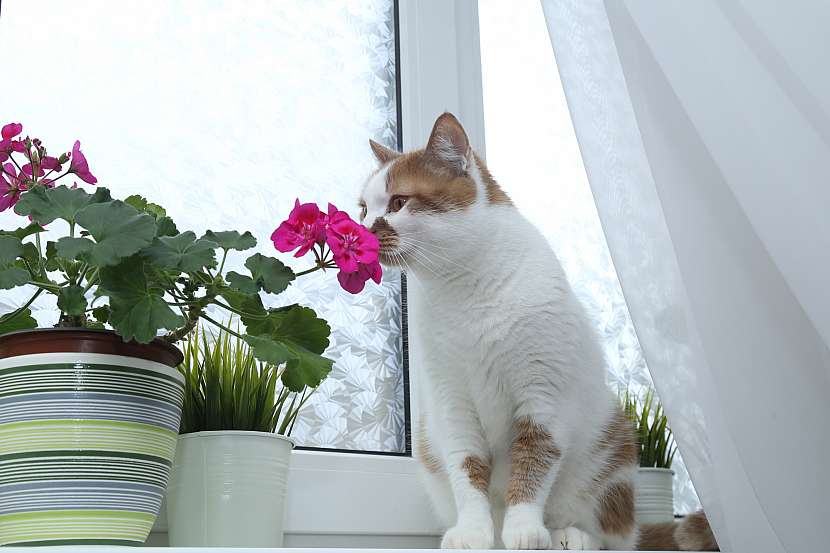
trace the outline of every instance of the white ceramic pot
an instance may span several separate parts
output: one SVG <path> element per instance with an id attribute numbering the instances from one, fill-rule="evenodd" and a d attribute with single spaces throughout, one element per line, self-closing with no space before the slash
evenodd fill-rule
<path id="1" fill-rule="evenodd" d="M 286 437 L 268 433 L 244 431 L 212 431 L 180 435 L 167 496 L 169 546 L 176 547 L 219 546 L 230 547 L 281 547 L 283 540 L 283 523 L 286 485 L 292 442 Z"/>
<path id="2" fill-rule="evenodd" d="M 635 510 L 637 523 L 652 523 L 669 522 L 674 520 L 673 495 L 673 470 L 664 468 L 651 468 L 639 467 L 638 472 L 635 495 Z"/>

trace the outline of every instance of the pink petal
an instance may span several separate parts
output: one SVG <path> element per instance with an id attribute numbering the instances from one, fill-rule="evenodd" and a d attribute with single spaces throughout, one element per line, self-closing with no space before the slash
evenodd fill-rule
<path id="1" fill-rule="evenodd" d="M 379 262 L 375 262 L 370 269 L 370 277 L 376 284 L 380 284 L 382 280 L 382 268 Z"/>
<path id="2" fill-rule="evenodd" d="M 76 173 L 80 179 L 89 184 L 97 184 L 97 178 L 95 177 L 88 171 Z"/>
<path id="3" fill-rule="evenodd" d="M 284 221 L 279 226 L 271 235 L 271 239 L 276 249 L 281 252 L 290 252 L 300 245 L 302 241 L 302 237 L 295 232 L 294 227 L 288 221 Z"/>
<path id="4" fill-rule="evenodd" d="M 10 139 L 18 135 L 22 132 L 23 128 L 22 124 L 18 123 L 9 123 L 2 127 L 2 130 L 0 130 L 0 134 L 3 139 Z"/>
<path id="5" fill-rule="evenodd" d="M 362 278 L 358 273 L 358 271 L 348 273 L 343 271 L 338 273 L 337 277 L 340 284 L 343 289 L 353 294 L 358 294 L 364 289 L 366 280 Z"/>
<path id="6" fill-rule="evenodd" d="M 343 271 L 349 273 L 357 271 L 359 267 L 357 261 L 352 253 L 348 251 L 344 251 L 339 255 L 336 253 L 334 253 L 334 259 L 337 266 Z"/>

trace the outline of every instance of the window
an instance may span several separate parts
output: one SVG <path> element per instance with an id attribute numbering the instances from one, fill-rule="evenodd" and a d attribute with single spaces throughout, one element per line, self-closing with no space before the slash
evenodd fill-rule
<path id="1" fill-rule="evenodd" d="M 68 147 L 79 138 L 96 176 L 120 198 L 137 192 L 165 206 L 181 229 L 251 229 L 262 253 L 275 254 L 268 237 L 298 198 L 319 203 L 330 201 L 354 214 L 360 185 L 376 164 L 366 142 L 371 138 L 395 149 L 398 132 L 394 0 L 247 1 L 193 2 L 120 2 L 116 10 L 107 0 L 68 3 L 43 1 L 4 3 L 0 28 L 0 51 L 17 54 L 4 57 L 4 74 L 17 76 L 22 84 L 0 88 L 1 120 L 16 120 L 53 148 Z M 341 291 L 332 274 L 311 276 L 276 299 L 278 303 L 296 302 L 313 306 L 333 326 L 329 356 L 336 360 L 333 372 L 313 397 L 293 431 L 300 445 L 379 452 L 405 452 L 406 444 L 400 277 L 390 270 L 382 285 L 356 297 Z M 35 312 L 42 325 L 55 320 L 54 300 L 38 301 Z M 16 307 L 26 296 L 3 293 L 0 310 Z M 13 213 L 0 215 L 0 228 L 15 225 Z M 245 256 L 230 261 L 241 266 Z"/>
<path id="2" fill-rule="evenodd" d="M 602 340 L 609 364 L 608 383 L 612 388 L 629 388 L 636 392 L 652 383 L 602 231 L 563 92 L 540 3 L 536 2 L 507 3 L 496 0 L 479 0 L 484 106 L 488 167 L 525 215 L 541 229 L 558 255 L 576 292 L 590 313 Z M 701 507 L 682 460 L 678 455 L 673 465 L 676 475 L 674 480 L 675 512 L 690 513 Z"/>

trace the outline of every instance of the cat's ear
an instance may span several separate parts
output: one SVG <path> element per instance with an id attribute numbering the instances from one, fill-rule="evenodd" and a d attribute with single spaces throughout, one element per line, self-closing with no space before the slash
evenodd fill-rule
<path id="1" fill-rule="evenodd" d="M 425 150 L 431 157 L 455 173 L 462 174 L 467 170 L 472 154 L 468 138 L 460 122 L 450 113 L 443 113 L 436 121 Z"/>
<path id="2" fill-rule="evenodd" d="M 370 139 L 369 142 L 371 148 L 375 156 L 380 163 L 384 164 L 396 158 L 401 155 L 399 152 L 395 151 L 384 146 Z"/>

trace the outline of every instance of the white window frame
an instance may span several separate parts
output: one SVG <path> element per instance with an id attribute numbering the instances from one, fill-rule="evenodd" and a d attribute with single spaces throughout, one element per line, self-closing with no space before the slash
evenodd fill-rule
<path id="1" fill-rule="evenodd" d="M 435 548 L 439 545 L 440 527 L 417 476 L 416 460 L 408 457 L 301 450 L 293 452 L 288 482 L 285 534 L 285 547 L 416 548 Z M 483 157 L 485 146 L 478 8 L 478 0 L 398 0 L 399 38 L 400 51 L 397 68 L 400 78 L 402 150 L 423 147 L 437 116 L 446 111 L 452 112 L 461 120 L 475 150 Z M 409 336 L 411 421 L 418 421 L 417 397 L 419 368 L 417 342 Z M 146 545 L 167 545 L 167 523 L 163 511 Z M 409 310 L 410 322 L 419 315 Z M 410 286 L 410 296 L 418 293 Z"/>

